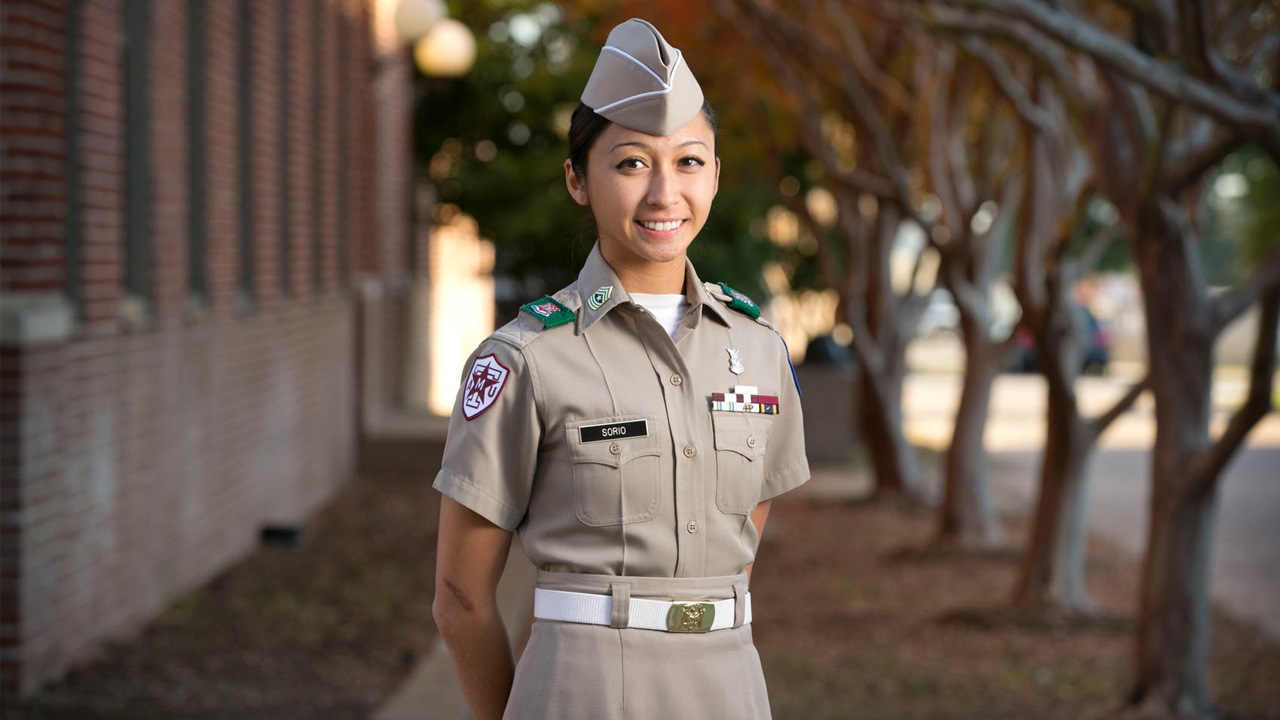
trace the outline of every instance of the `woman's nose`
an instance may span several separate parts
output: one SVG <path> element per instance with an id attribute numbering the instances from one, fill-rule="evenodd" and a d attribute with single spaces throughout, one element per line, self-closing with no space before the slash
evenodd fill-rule
<path id="1" fill-rule="evenodd" d="M 648 195 L 646 199 L 649 204 L 658 207 L 665 207 L 675 204 L 678 197 L 677 182 L 670 170 L 658 169 L 651 176 Z"/>

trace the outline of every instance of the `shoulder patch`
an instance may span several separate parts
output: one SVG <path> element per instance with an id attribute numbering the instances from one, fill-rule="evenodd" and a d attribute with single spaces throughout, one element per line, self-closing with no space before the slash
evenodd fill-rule
<path id="1" fill-rule="evenodd" d="M 576 318 L 575 313 L 563 304 L 551 297 L 547 296 L 522 306 L 521 311 L 527 312 L 539 319 L 547 329 L 571 322 Z"/>
<path id="2" fill-rule="evenodd" d="M 495 354 L 491 353 L 476 358 L 467 377 L 462 406 L 463 415 L 467 421 L 473 420 L 491 407 L 504 387 L 510 371 L 506 366 L 502 365 Z"/>
<path id="3" fill-rule="evenodd" d="M 713 294 L 723 301 L 730 307 L 754 319 L 759 319 L 761 312 L 760 308 L 747 296 L 733 289 L 725 283 L 721 282 L 714 285 L 706 283 L 709 290 L 714 289 L 719 291 Z"/>

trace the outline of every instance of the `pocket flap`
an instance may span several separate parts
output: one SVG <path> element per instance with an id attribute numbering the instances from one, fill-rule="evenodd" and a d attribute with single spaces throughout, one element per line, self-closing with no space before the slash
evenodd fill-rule
<path id="1" fill-rule="evenodd" d="M 592 463 L 618 468 L 639 457 L 661 455 L 660 435 L 652 418 L 620 417 L 580 421 L 567 424 L 566 431 L 571 463 Z M 644 422 L 642 435 L 637 433 L 640 422 Z M 599 439 L 584 440 L 584 436 Z"/>
<path id="2" fill-rule="evenodd" d="M 753 418 L 746 413 L 713 412 L 714 440 L 716 449 L 722 451 L 730 451 L 741 455 L 749 460 L 754 460 L 764 454 L 768 430 L 767 420 Z"/>

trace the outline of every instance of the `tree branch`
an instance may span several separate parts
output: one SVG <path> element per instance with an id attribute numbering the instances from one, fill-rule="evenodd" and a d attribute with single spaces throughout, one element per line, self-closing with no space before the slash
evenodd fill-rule
<path id="1" fill-rule="evenodd" d="M 1173 145 L 1169 150 L 1163 180 L 1165 191 L 1171 195 L 1178 196 L 1190 185 L 1196 182 L 1242 144 L 1241 138 L 1234 132 L 1206 121 L 1202 123 L 1189 135 Z"/>
<path id="2" fill-rule="evenodd" d="M 1024 90 L 1023 84 L 1014 74 L 1005 58 L 987 43 L 972 35 L 962 37 L 960 43 L 965 49 L 986 66 L 997 86 L 1021 117 L 1046 136 L 1055 137 L 1061 132 L 1061 125 L 1053 115 L 1035 103 Z"/>
<path id="3" fill-rule="evenodd" d="M 818 53 L 829 67 L 839 68 L 843 65 L 837 60 L 833 63 L 829 51 L 811 38 L 796 45 L 795 37 L 800 33 L 792 21 L 764 9 L 750 0 L 736 0 L 737 7 L 728 8 L 740 21 L 739 26 L 766 56 L 801 103 L 802 140 L 811 153 L 821 162 L 832 179 L 878 197 L 909 204 L 910 194 L 904 183 L 869 173 L 857 167 L 845 167 L 822 137 L 821 126 L 822 113 L 816 96 L 803 74 L 811 75 L 807 70 L 792 66 L 796 58 L 779 45 L 785 39 L 790 38 L 787 50 L 805 46 Z M 784 37 L 766 29 L 783 30 Z M 881 144 L 878 138 L 875 144 L 878 149 Z"/>
<path id="4" fill-rule="evenodd" d="M 1174 101 L 1185 104 L 1228 125 L 1240 127 L 1245 134 L 1266 149 L 1273 158 L 1280 158 L 1280 96 L 1266 91 L 1260 98 L 1240 97 L 1199 79 L 1180 72 L 1175 68 L 1148 55 L 1072 13 L 1056 9 L 1035 0 L 953 0 L 958 4 L 972 9 L 1004 13 L 1023 21 L 1067 46 L 1085 54 L 1121 75 Z"/>
<path id="5" fill-rule="evenodd" d="M 934 32 L 970 36 L 975 34 L 1000 39 L 1013 45 L 1033 60 L 1042 71 L 1052 78 L 1068 105 L 1080 110 L 1091 103 L 1085 90 L 1071 70 L 1071 64 L 1060 46 L 1044 34 L 1024 23 L 1014 22 L 1003 16 L 988 14 L 975 14 L 941 6 L 928 0 L 914 0 L 931 8 L 930 19 L 923 24 Z"/>
<path id="6" fill-rule="evenodd" d="M 1117 239 L 1121 232 L 1121 228 L 1115 223 L 1097 228 L 1088 241 L 1080 255 L 1078 263 L 1079 273 L 1082 275 L 1089 272 L 1096 266 L 1105 250 Z"/>
<path id="7" fill-rule="evenodd" d="M 1276 366 L 1277 328 L 1280 323 L 1280 286 L 1272 286 L 1263 294 L 1260 308 L 1258 329 L 1251 366 L 1249 387 L 1245 403 L 1234 414 L 1220 437 L 1205 452 L 1198 456 L 1192 474 L 1193 480 L 1188 492 L 1194 496 L 1201 497 L 1214 489 L 1219 482 L 1224 469 L 1254 426 L 1264 417 L 1271 407 L 1272 380 Z"/>
<path id="8" fill-rule="evenodd" d="M 888 104 L 904 114 L 910 114 L 914 104 L 913 100 L 902 86 L 891 76 L 881 71 L 873 60 L 861 34 L 847 12 L 841 12 L 846 8 L 845 4 L 834 0 L 828 0 L 826 4 L 827 13 L 839 34 L 851 63 L 853 67 L 880 96 Z"/>
<path id="9" fill-rule="evenodd" d="M 959 92 L 955 82 L 946 82 L 943 78 L 955 78 L 955 56 L 947 49 L 943 49 L 932 60 L 929 68 L 933 71 L 927 74 L 929 84 L 923 94 L 929 112 L 930 126 L 927 150 L 927 158 L 930 184 L 941 205 L 941 223 L 948 231 L 948 241 L 956 240 L 964 231 L 965 201 L 961 196 L 954 152 L 954 134 L 950 119 L 952 93 L 963 99 L 967 93 Z"/>
<path id="10" fill-rule="evenodd" d="M 1141 395 L 1150 387 L 1151 379 L 1148 373 L 1142 380 L 1132 385 L 1126 393 L 1112 407 L 1102 414 L 1088 421 L 1088 428 L 1094 437 L 1100 436 L 1113 422 L 1130 409 Z"/>
<path id="11" fill-rule="evenodd" d="M 1205 35 L 1206 25 L 1202 0 L 1177 0 L 1177 13 L 1178 17 L 1177 28 L 1181 54 L 1185 61 L 1184 65 L 1195 75 L 1207 80 L 1213 78 L 1213 64 L 1210 57 L 1210 50 Z"/>
<path id="12" fill-rule="evenodd" d="M 1215 338 L 1227 324 L 1234 320 L 1256 302 L 1260 295 L 1271 291 L 1280 284 L 1280 240 L 1271 242 L 1271 248 L 1264 260 L 1256 267 L 1250 277 L 1240 286 L 1211 300 L 1210 305 L 1211 320 L 1210 331 Z"/>

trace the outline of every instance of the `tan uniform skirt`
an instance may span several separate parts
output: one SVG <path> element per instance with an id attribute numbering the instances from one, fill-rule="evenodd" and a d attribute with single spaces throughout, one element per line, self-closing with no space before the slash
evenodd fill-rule
<path id="1" fill-rule="evenodd" d="M 538 587 L 555 590 L 614 595 L 616 604 L 620 597 L 685 600 L 717 600 L 737 597 L 738 627 L 705 633 L 691 634 L 536 620 L 518 665 L 504 720 L 562 719 L 567 720 L 655 719 L 664 720 L 770 719 L 771 715 L 760 659 L 752 641 L 751 625 L 741 625 L 746 575 L 704 578 L 623 577 L 538 571 Z"/>

